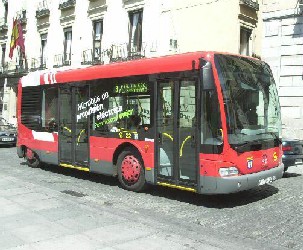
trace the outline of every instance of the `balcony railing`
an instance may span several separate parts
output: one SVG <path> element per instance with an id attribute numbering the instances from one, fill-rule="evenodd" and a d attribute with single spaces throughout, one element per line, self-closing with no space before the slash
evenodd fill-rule
<path id="1" fill-rule="evenodd" d="M 30 65 L 30 70 L 33 71 L 39 70 L 46 69 L 46 63 L 47 59 L 44 57 L 40 57 L 36 58 L 31 58 Z"/>
<path id="2" fill-rule="evenodd" d="M 108 49 L 104 49 L 102 50 L 98 53 L 93 53 L 93 49 L 89 49 L 82 52 L 82 60 L 81 64 L 84 65 L 89 65 L 104 64 L 104 61 L 114 62 L 118 62 L 132 60 L 140 59 L 145 57 L 145 49 L 144 45 L 140 51 L 134 49 L 130 51 L 128 44 L 126 43 L 122 43 L 124 44 L 114 44 Z"/>
<path id="3" fill-rule="evenodd" d="M 60 0 L 59 9 L 62 10 L 68 9 L 74 7 L 76 4 L 76 0 Z"/>
<path id="4" fill-rule="evenodd" d="M 23 58 L 18 60 L 17 61 L 17 62 L 14 61 L 8 62 L 2 65 L 0 65 L 0 74 L 10 75 L 19 74 L 23 74 L 28 72 L 28 68 L 27 61 Z"/>
<path id="5" fill-rule="evenodd" d="M 28 71 L 28 66 L 26 60 L 23 58 L 24 59 L 20 59 L 16 65 L 16 73 L 24 73 Z"/>
<path id="6" fill-rule="evenodd" d="M 105 50 L 100 53 L 97 53 L 93 54 L 93 49 L 89 49 L 82 52 L 82 60 L 81 64 L 84 65 L 92 65 L 103 64 L 104 62 L 104 60 L 103 59 L 107 52 Z"/>
<path id="7" fill-rule="evenodd" d="M 240 0 L 240 5 L 244 5 L 249 7 L 257 11 L 259 11 L 259 5 L 257 0 Z"/>
<path id="8" fill-rule="evenodd" d="M 143 58 L 145 57 L 145 45 L 143 44 L 142 43 L 141 48 L 136 47 L 138 46 L 133 46 L 130 48 L 129 48 L 128 52 L 128 56 L 129 60 L 133 60 Z"/>
<path id="9" fill-rule="evenodd" d="M 54 56 L 54 63 L 53 67 L 58 68 L 58 67 L 69 66 L 71 65 L 71 55 L 69 54 L 58 54 Z"/>
<path id="10" fill-rule="evenodd" d="M 51 15 L 50 14 L 50 12 L 47 1 L 45 0 L 41 1 L 40 2 L 38 8 L 36 12 L 36 18 L 41 18 L 47 16 Z"/>
<path id="11" fill-rule="evenodd" d="M 125 43 L 123 44 L 117 45 L 113 45 L 111 46 L 110 55 L 110 60 L 111 62 L 122 61 L 134 60 L 142 58 L 146 57 L 145 56 L 145 46 L 141 46 L 141 47 L 140 51 L 137 47 L 132 46 L 134 47 L 130 48 L 129 44 Z"/>

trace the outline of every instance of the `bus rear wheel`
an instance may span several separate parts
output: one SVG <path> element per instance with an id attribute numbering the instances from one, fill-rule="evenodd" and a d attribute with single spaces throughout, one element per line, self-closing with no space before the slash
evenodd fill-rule
<path id="1" fill-rule="evenodd" d="M 40 161 L 38 155 L 33 151 L 31 149 L 27 148 L 25 154 L 26 161 L 27 165 L 31 167 L 36 168 L 40 166 Z"/>
<path id="2" fill-rule="evenodd" d="M 127 190 L 139 192 L 143 190 L 145 190 L 144 189 L 146 185 L 144 171 L 144 166 L 140 154 L 135 151 L 131 149 L 127 149 L 121 153 L 118 158 L 117 164 L 118 168 L 118 178 L 123 188 L 127 189 Z"/>

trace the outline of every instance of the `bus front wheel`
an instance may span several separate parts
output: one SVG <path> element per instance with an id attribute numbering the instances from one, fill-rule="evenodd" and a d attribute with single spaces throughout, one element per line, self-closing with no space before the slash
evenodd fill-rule
<path id="1" fill-rule="evenodd" d="M 35 152 L 28 148 L 27 147 L 25 156 L 27 165 L 31 167 L 35 168 L 39 167 L 40 163 L 39 157 L 38 156 Z"/>
<path id="2" fill-rule="evenodd" d="M 119 156 L 117 161 L 118 171 L 118 178 L 123 188 L 127 189 L 127 190 L 139 192 L 143 190 L 144 189 L 146 185 L 144 171 L 144 166 L 140 154 L 135 151 L 131 149 L 126 149 L 126 150 L 122 152 Z"/>

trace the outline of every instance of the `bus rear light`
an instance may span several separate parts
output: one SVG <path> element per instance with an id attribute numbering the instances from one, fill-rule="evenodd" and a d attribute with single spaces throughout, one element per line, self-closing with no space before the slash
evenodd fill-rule
<path id="1" fill-rule="evenodd" d="M 219 173 L 221 177 L 225 177 L 238 175 L 239 173 L 238 169 L 235 167 L 230 167 L 226 168 L 221 168 L 219 169 Z"/>
<path id="2" fill-rule="evenodd" d="M 292 147 L 290 146 L 282 146 L 282 150 L 283 152 L 286 151 L 292 151 Z"/>

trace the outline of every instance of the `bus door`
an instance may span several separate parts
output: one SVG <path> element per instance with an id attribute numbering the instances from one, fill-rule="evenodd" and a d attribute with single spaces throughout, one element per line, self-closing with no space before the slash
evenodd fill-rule
<path id="1" fill-rule="evenodd" d="M 198 159 L 197 140 L 196 142 L 197 135 L 196 112 L 197 92 L 196 87 L 197 81 L 193 80 L 182 80 L 180 81 L 169 80 L 158 82 L 157 86 L 157 132 L 158 140 L 156 144 L 157 152 L 157 177 L 158 181 L 164 180 L 175 184 L 196 186 L 197 182 L 197 165 Z"/>
<path id="2" fill-rule="evenodd" d="M 61 86 L 60 89 L 59 122 L 59 158 L 60 164 L 69 164 L 75 166 L 89 166 L 89 158 L 88 143 L 89 125 L 88 116 L 84 114 L 89 108 L 87 104 L 89 97 L 89 91 L 88 86 Z"/>

